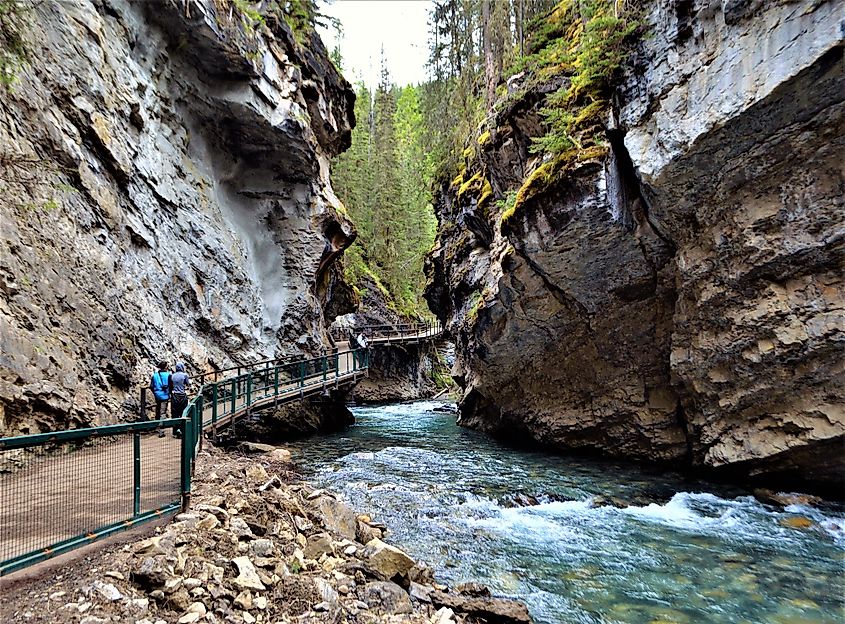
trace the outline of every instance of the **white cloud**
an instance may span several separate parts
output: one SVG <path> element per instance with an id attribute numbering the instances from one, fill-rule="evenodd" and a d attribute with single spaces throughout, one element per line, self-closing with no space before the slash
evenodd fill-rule
<path id="1" fill-rule="evenodd" d="M 393 82 L 400 85 L 421 83 L 426 80 L 425 66 L 428 56 L 428 12 L 432 2 L 428 0 L 336 0 L 331 4 L 322 6 L 320 11 L 340 20 L 343 27 L 343 34 L 339 40 L 333 29 L 320 29 L 320 33 L 330 52 L 339 43 L 345 77 L 352 82 L 363 80 L 372 88 L 379 82 L 381 49 L 383 45 L 387 66 Z"/>

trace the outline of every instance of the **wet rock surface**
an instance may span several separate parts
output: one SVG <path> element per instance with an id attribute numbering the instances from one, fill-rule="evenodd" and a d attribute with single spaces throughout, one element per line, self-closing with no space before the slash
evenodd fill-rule
<path id="1" fill-rule="evenodd" d="M 441 225 L 437 244 L 428 261 L 427 299 L 456 338 L 458 359 L 452 374 L 464 388 L 460 421 L 464 425 L 554 446 L 719 470 L 733 476 L 802 483 L 802 487 L 835 489 L 842 479 L 845 426 L 842 275 L 845 226 L 838 153 L 842 151 L 843 97 L 841 2 L 732 3 L 730 7 L 664 0 L 650 3 L 645 13 L 651 33 L 630 61 L 616 108 L 607 120 L 609 153 L 588 155 L 528 196 L 502 226 L 502 208 L 444 182 L 435 202 Z M 495 200 L 507 197 L 542 163 L 530 151 L 530 137 L 541 133 L 536 103 L 544 84 L 498 112 L 496 133 L 472 146 L 478 157 L 469 166 L 488 180 Z"/>
<path id="2" fill-rule="evenodd" d="M 263 622 L 468 622 L 528 622 L 526 609 L 521 602 L 491 598 L 486 587 L 475 585 L 450 589 L 433 581 L 431 568 L 379 538 L 383 533 L 368 515 L 357 515 L 328 491 L 316 490 L 298 481 L 290 463 L 275 461 L 273 451 L 245 456 L 226 453 L 211 446 L 199 456 L 194 488 L 194 505 L 148 537 L 55 569 L 34 580 L 6 581 L 0 599 L 0 622 L 129 622 L 136 624 L 214 622 L 246 623 Z M 371 527 L 375 535 L 364 545 L 356 536 L 362 526 Z"/>
<path id="3" fill-rule="evenodd" d="M 35 3 L 25 34 L 31 59 L 14 88 L 0 92 L 0 222 L 0 351 L 0 436 L 111 422 L 136 415 L 138 384 L 145 384 L 157 360 L 185 360 L 192 372 L 265 358 L 319 352 L 332 316 L 350 311 L 349 303 L 331 299 L 343 290 L 334 260 L 356 235 L 353 226 L 341 213 L 329 180 L 329 159 L 350 143 L 353 90 L 334 69 L 317 35 L 297 41 L 283 19 L 269 16 L 262 26 L 250 29 L 229 0 L 82 1 Z"/>

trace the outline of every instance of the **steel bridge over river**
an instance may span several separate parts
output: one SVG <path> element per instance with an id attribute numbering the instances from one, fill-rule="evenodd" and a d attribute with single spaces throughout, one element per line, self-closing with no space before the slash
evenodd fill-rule
<path id="1" fill-rule="evenodd" d="M 345 342 L 337 342 L 334 351 L 317 358 L 293 360 L 268 360 L 199 375 L 200 389 L 190 400 L 180 419 L 148 420 L 146 390 L 141 390 L 139 422 L 4 438 L 0 438 L 0 577 L 115 533 L 184 509 L 189 505 L 193 467 L 204 438 L 256 411 L 293 402 L 335 388 L 350 386 L 369 373 L 370 348 L 352 348 Z M 398 344 L 412 344 L 438 339 L 443 334 L 439 324 L 417 323 L 358 327 L 369 336 L 369 347 Z M 155 431 L 163 430 L 168 434 L 160 438 Z"/>

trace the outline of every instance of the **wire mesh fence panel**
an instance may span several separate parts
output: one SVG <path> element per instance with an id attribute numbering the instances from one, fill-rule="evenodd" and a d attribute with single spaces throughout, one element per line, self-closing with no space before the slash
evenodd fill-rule
<path id="1" fill-rule="evenodd" d="M 174 436 L 169 430 L 164 438 L 149 434 L 141 436 L 140 469 L 141 473 L 140 486 L 140 513 L 157 509 L 180 500 L 181 490 L 180 470 L 181 454 L 181 439 Z"/>
<path id="2" fill-rule="evenodd" d="M 119 439 L 108 438 L 52 444 L 41 449 L 38 457 L 25 459 L 25 465 L 16 471 L 0 473 L 0 562 L 34 551 L 47 548 L 56 543 L 87 533 L 100 527 L 118 522 L 133 515 L 133 447 L 130 437 L 120 435 Z M 18 451 L 0 451 L 0 456 L 7 456 Z"/>
<path id="3" fill-rule="evenodd" d="M 42 559 L 77 544 L 127 525 L 149 512 L 178 507 L 182 492 L 182 443 L 171 434 L 172 427 L 165 427 L 166 437 L 160 437 L 154 430 L 138 433 L 122 427 L 114 435 L 82 437 L 65 440 L 41 440 L 25 448 L 0 449 L 0 575 L 21 566 L 21 562 Z M 60 438 L 67 434 L 88 435 L 71 431 L 49 434 Z"/>

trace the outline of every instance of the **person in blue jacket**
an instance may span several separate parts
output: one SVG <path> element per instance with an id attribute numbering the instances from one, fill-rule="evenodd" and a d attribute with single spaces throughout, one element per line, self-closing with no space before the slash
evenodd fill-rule
<path id="1" fill-rule="evenodd" d="M 188 404 L 188 392 L 190 384 L 189 376 L 185 373 L 185 365 L 180 362 L 175 365 L 175 372 L 171 375 L 169 381 L 169 386 L 171 405 L 171 418 L 181 418 L 185 409 Z"/>
<path id="2" fill-rule="evenodd" d="M 168 369 L 168 363 L 162 360 L 157 366 L 157 370 L 152 374 L 150 382 L 150 389 L 153 393 L 156 403 L 156 420 L 162 419 L 162 406 L 168 402 L 170 398 L 170 392 L 169 388 L 171 372 Z"/>

